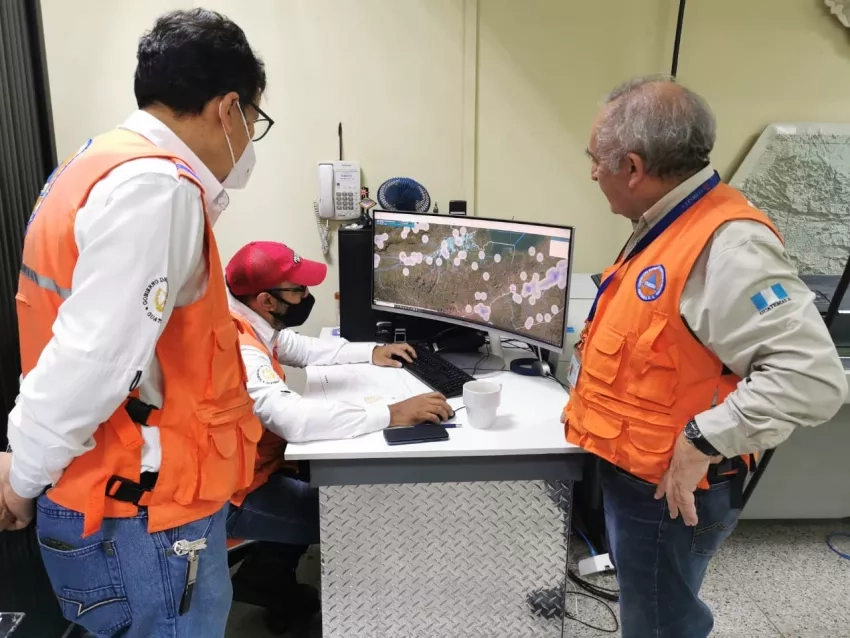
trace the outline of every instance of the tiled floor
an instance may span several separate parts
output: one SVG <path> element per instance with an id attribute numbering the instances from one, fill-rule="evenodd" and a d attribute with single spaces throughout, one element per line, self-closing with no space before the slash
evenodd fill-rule
<path id="1" fill-rule="evenodd" d="M 718 638 L 753 638 L 773 637 L 794 638 L 850 638 L 850 562 L 829 551 L 825 543 L 825 535 L 832 531 L 850 532 L 850 518 L 840 522 L 777 522 L 743 521 L 712 563 L 702 591 L 703 598 L 715 613 L 715 630 L 712 635 Z M 253 607 L 234 605 L 227 638 L 271 638 L 263 628 L 261 612 Z M 611 627 L 613 622 L 609 613 L 598 603 L 586 598 L 573 596 L 569 610 L 576 618 L 600 627 Z M 567 621 L 567 635 L 584 638 L 614 635 L 588 629 L 577 622 Z M 317 555 L 311 554 L 302 564 L 303 580 L 308 582 L 317 578 L 319 564 Z M 617 587 L 612 577 L 600 577 L 599 585 Z M 850 539 L 836 543 L 846 553 L 850 553 Z M 318 629 L 311 638 L 320 638 Z"/>

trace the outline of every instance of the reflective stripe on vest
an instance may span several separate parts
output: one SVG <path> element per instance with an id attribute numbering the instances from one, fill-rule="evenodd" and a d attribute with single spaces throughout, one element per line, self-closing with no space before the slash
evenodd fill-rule
<path id="1" fill-rule="evenodd" d="M 74 458 L 49 492 L 51 501 L 83 515 L 83 538 L 96 533 L 105 518 L 137 517 L 139 504 L 147 507 L 148 532 L 168 530 L 208 517 L 221 509 L 234 493 L 252 484 L 257 444 L 263 432 L 245 388 L 245 370 L 240 357 L 237 330 L 229 311 L 221 259 L 208 217 L 204 215 L 204 262 L 209 275 L 205 294 L 194 303 L 174 309 L 156 344 L 156 356 L 163 374 L 163 403 L 154 423 L 149 417 L 147 423 L 158 427 L 162 458 L 155 486 L 140 479 L 142 439 L 140 426 L 132 421 L 123 404 L 96 428 L 94 448 Z M 30 374 L 53 335 L 52 329 L 62 305 L 71 295 L 70 285 L 79 257 L 73 231 L 75 219 L 93 187 L 116 167 L 146 157 L 173 162 L 178 177 L 195 183 L 203 199 L 203 186 L 181 159 L 133 132 L 119 129 L 93 139 L 55 174 L 43 192 L 26 232 L 16 303 L 23 375 Z"/>
<path id="2" fill-rule="evenodd" d="M 56 293 L 64 300 L 68 299 L 71 294 L 71 290 L 60 286 L 52 279 L 44 275 L 41 275 L 25 264 L 22 264 L 20 274 L 25 277 L 43 289 Z"/>

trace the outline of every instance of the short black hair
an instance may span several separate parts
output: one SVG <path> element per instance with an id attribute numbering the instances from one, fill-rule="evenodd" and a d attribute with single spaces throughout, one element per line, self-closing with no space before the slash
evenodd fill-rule
<path id="1" fill-rule="evenodd" d="M 157 104 L 167 106 L 179 115 L 200 114 L 210 100 L 233 91 L 238 92 L 241 104 L 252 104 L 266 89 L 266 76 L 263 62 L 251 48 L 242 29 L 231 20 L 219 13 L 200 8 L 170 12 L 158 18 L 153 28 L 140 39 L 137 54 L 134 88 L 138 108 L 143 108 Z"/>

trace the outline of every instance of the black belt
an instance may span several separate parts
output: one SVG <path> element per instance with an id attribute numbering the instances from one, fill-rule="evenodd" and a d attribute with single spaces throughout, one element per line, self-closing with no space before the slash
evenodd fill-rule
<path id="1" fill-rule="evenodd" d="M 710 465 L 707 476 L 708 485 L 716 485 L 732 481 L 730 497 L 732 509 L 743 509 L 743 494 L 749 470 L 748 466 L 740 456 L 732 459 L 724 459 L 719 463 Z M 646 482 L 645 480 L 638 477 L 622 468 L 617 466 L 617 470 L 639 481 Z M 755 458 L 751 455 L 750 460 L 751 466 L 755 467 Z"/>

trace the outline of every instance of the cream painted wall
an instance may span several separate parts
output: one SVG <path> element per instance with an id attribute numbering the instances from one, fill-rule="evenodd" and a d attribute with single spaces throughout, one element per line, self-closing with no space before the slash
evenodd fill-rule
<path id="1" fill-rule="evenodd" d="M 374 196 L 383 180 L 396 175 L 414 176 L 427 186 L 432 197 L 446 206 L 449 198 L 462 192 L 462 134 L 463 0 L 361 0 L 349 5 L 357 11 L 339 11 L 340 3 L 333 0 L 208 0 L 204 5 L 227 14 L 242 27 L 267 64 L 269 85 L 263 106 L 277 122 L 269 136 L 257 144 L 258 166 L 248 189 L 233 195 L 231 207 L 217 225 L 216 232 L 226 256 L 248 241 L 266 238 L 284 241 L 309 258 L 322 258 L 312 205 L 317 196 L 317 161 L 338 158 L 337 124 L 343 122 L 345 158 L 361 162 L 363 178 Z M 316 332 L 321 325 L 336 325 L 336 306 L 332 294 L 338 290 L 337 270 L 332 262 L 328 281 L 316 290 L 317 304 L 306 331 Z"/>
<path id="2" fill-rule="evenodd" d="M 591 125 L 601 97 L 617 83 L 632 76 L 669 69 L 669 46 L 675 26 L 676 3 L 672 0 L 609 0 L 605 2 L 560 2 L 549 0 L 483 0 L 480 4 L 478 76 L 477 187 L 478 215 L 575 225 L 576 233 L 574 272 L 601 271 L 621 247 L 629 225 L 611 214 L 597 186 L 589 179 L 590 163 L 585 154 Z"/>
<path id="3" fill-rule="evenodd" d="M 374 190 L 387 176 L 408 175 L 423 181 L 445 212 L 448 199 L 465 196 L 476 202 L 479 215 L 576 225 L 576 271 L 596 271 L 607 265 L 628 234 L 628 225 L 612 215 L 589 175 L 589 164 L 583 153 L 600 96 L 629 75 L 669 71 L 677 0 L 570 2 L 563 0 L 361 0 L 347 5 L 336 0 L 240 0 L 114 2 L 110 0 L 42 0 L 58 155 L 71 153 L 86 137 L 120 122 L 133 107 L 132 80 L 136 40 L 163 10 L 200 4 L 227 13 L 242 26 L 268 65 L 269 88 L 265 104 L 277 123 L 271 135 L 257 145 L 258 167 L 249 188 L 236 196 L 216 228 L 225 258 L 248 240 L 265 237 L 286 241 L 310 258 L 321 255 L 311 208 L 316 194 L 315 162 L 336 157 L 336 123 L 344 122 L 346 157 L 362 162 L 365 182 Z M 692 0 L 688 2 L 679 78 L 708 98 L 718 115 L 719 135 L 715 163 L 727 178 L 763 127 L 772 120 L 850 120 L 850 84 L 840 81 L 850 73 L 850 36 L 817 0 Z M 332 264 L 330 280 L 317 291 L 318 305 L 307 332 L 335 321 L 336 271 Z M 67 45 L 67 34 L 92 34 Z"/>
<path id="4" fill-rule="evenodd" d="M 136 49 L 140 35 L 152 26 L 157 16 L 174 9 L 192 7 L 192 2 L 176 0 L 146 0 L 142 2 L 115 2 L 108 0 L 41 0 L 46 53 L 57 150 L 60 161 L 75 151 L 90 137 L 122 122 L 135 107 L 133 88 Z"/>
<path id="5" fill-rule="evenodd" d="M 822 0 L 698 0 L 689 2 L 680 60 L 680 79 L 705 96 L 712 106 L 718 119 L 718 140 L 714 156 L 715 165 L 726 180 L 730 177 L 765 126 L 777 121 L 807 121 L 850 122 L 850 43 L 850 31 L 829 13 Z"/>
<path id="6" fill-rule="evenodd" d="M 135 106 L 132 85 L 137 40 L 159 14 L 174 8 L 201 6 L 223 12 L 239 24 L 266 63 L 269 84 L 262 106 L 276 122 L 271 134 L 256 145 L 258 165 L 247 190 L 231 193 L 231 205 L 215 226 L 224 260 L 252 239 L 284 240 L 307 258 L 322 259 L 312 204 L 317 195 L 316 162 L 338 158 L 337 124 L 343 122 L 345 158 L 361 161 L 364 182 L 375 193 L 382 180 L 398 175 L 414 176 L 428 186 L 431 196 L 447 210 L 449 199 L 463 197 L 464 91 L 464 0 L 358 0 L 355 10 L 340 11 L 336 0 L 209 0 L 203 3 L 162 0 L 128 3 L 105 0 L 42 0 L 58 154 L 63 157 L 75 150 L 89 136 L 120 123 Z M 318 303 L 304 331 L 315 334 L 322 325 L 336 324 L 334 293 L 339 289 L 333 241 L 329 279 L 315 291 Z M 67 33 L 99 34 L 87 39 L 75 39 L 72 47 L 67 46 Z"/>

